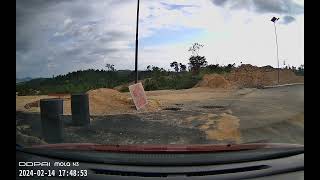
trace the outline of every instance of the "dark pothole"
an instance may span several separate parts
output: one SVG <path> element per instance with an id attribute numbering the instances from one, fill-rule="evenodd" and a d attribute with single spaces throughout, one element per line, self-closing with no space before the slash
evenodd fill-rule
<path id="1" fill-rule="evenodd" d="M 177 111 L 181 110 L 181 108 L 177 107 L 168 107 L 163 109 L 164 110 Z"/>
<path id="2" fill-rule="evenodd" d="M 205 106 L 200 106 L 201 108 L 208 109 L 214 109 L 221 110 L 225 109 L 225 106 L 218 106 L 212 105 L 209 105 Z"/>

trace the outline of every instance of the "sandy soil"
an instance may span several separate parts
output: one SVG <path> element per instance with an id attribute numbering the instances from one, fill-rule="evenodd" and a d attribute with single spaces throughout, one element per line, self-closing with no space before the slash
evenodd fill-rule
<path id="1" fill-rule="evenodd" d="M 121 93 L 112 89 L 100 89 L 89 91 L 90 114 L 93 116 L 90 128 L 80 127 L 73 127 L 67 124 L 71 121 L 70 97 L 66 96 L 64 100 L 64 117 L 66 121 L 65 134 L 65 142 L 89 142 L 107 144 L 190 144 L 224 143 L 228 142 L 239 143 L 263 140 L 267 139 L 272 142 L 304 144 L 304 85 L 266 89 L 246 88 L 236 88 L 224 85 L 225 81 L 214 74 L 205 78 L 200 87 L 182 90 L 163 90 L 146 92 L 149 106 L 137 112 L 129 93 Z M 16 96 L 17 124 L 17 138 L 23 144 L 41 144 L 46 143 L 41 139 L 39 109 L 37 102 L 41 99 L 53 98 L 53 96 Z M 246 86 L 251 84 L 250 79 L 241 80 Z M 291 82 L 293 75 L 289 72 L 286 82 Z M 257 78 L 254 85 L 261 83 L 261 79 Z M 32 108 L 24 108 L 27 103 Z M 211 83 L 220 82 L 218 86 Z M 212 79 L 219 79 L 219 81 L 212 81 Z"/>
<path id="2" fill-rule="evenodd" d="M 40 112 L 40 108 L 39 107 L 35 107 L 28 109 L 25 108 L 25 105 L 29 103 L 36 102 L 34 101 L 38 101 L 41 99 L 53 98 L 46 95 L 41 95 L 43 96 L 16 96 L 16 111 L 31 112 Z"/>
<path id="3" fill-rule="evenodd" d="M 244 64 L 239 67 L 226 74 L 208 74 L 204 75 L 203 79 L 195 86 L 198 87 L 222 88 L 226 89 L 231 88 L 255 88 L 265 86 L 275 85 L 278 84 L 278 70 L 276 69 L 265 67 L 261 67 L 253 66 L 249 64 Z M 279 72 L 279 84 L 296 83 L 300 83 L 304 82 L 304 77 L 295 75 L 294 71 L 287 69 L 281 69 Z"/>
<path id="4" fill-rule="evenodd" d="M 102 88 L 103 89 L 99 89 L 93 90 L 88 92 L 89 96 L 89 107 L 91 115 L 103 115 L 114 114 L 131 113 L 135 113 L 137 112 L 131 97 L 129 93 L 121 93 L 115 90 Z M 40 112 L 39 103 L 40 99 L 57 98 L 56 96 L 48 96 L 45 95 L 41 96 L 16 96 L 16 111 L 29 112 Z M 161 105 L 158 99 L 149 98 L 147 106 L 138 112 L 152 112 L 160 110 Z M 71 103 L 70 96 L 64 96 L 64 115 L 71 115 Z"/>
<path id="5" fill-rule="evenodd" d="M 201 101 L 212 98 L 223 98 L 231 95 L 235 90 L 216 89 L 202 87 L 196 88 L 181 90 L 170 90 L 148 91 L 146 93 L 148 101 L 147 107 L 137 112 L 131 97 L 129 93 L 121 93 L 115 90 L 109 89 L 102 89 L 94 90 L 89 92 L 90 114 L 95 115 L 102 115 L 115 114 L 128 113 L 151 112 L 157 111 L 169 106 L 176 104 L 195 101 Z M 40 112 L 40 107 L 32 107 L 28 109 L 24 108 L 26 104 L 35 102 L 41 99 L 54 98 L 53 96 L 16 96 L 16 111 L 29 112 Z M 64 115 L 71 115 L 71 106 L 70 97 L 64 98 Z"/>

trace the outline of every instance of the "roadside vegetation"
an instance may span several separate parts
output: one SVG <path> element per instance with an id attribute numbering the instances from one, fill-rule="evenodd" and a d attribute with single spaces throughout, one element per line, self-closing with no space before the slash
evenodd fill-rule
<path id="1" fill-rule="evenodd" d="M 105 69 L 96 70 L 92 69 L 76 71 L 50 78 L 41 78 L 33 79 L 29 81 L 16 84 L 16 92 L 20 95 L 43 95 L 55 93 L 76 93 L 85 92 L 92 89 L 105 88 L 113 88 L 117 86 L 134 82 L 135 72 L 130 70 L 118 70 L 111 64 L 106 64 Z M 204 45 L 195 42 L 189 49 L 191 53 L 188 64 L 184 64 L 178 61 L 174 61 L 170 63 L 171 70 L 165 70 L 164 68 L 148 65 L 145 70 L 139 72 L 139 79 L 143 81 L 145 90 L 148 91 L 153 90 L 176 89 L 186 89 L 194 87 L 202 78 L 206 74 L 223 74 L 231 72 L 236 66 L 236 64 L 221 65 L 219 64 L 208 64 L 205 56 L 200 56 L 199 51 Z M 299 68 L 286 66 L 284 69 L 291 69 L 297 75 L 304 76 L 304 67 L 302 64 Z M 128 92 L 129 90 L 127 86 L 123 86 L 120 90 L 122 92 Z"/>

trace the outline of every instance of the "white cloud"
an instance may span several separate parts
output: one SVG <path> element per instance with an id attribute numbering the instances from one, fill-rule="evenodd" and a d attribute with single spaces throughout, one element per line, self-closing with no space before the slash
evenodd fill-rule
<path id="1" fill-rule="evenodd" d="M 207 30 L 208 33 L 204 36 L 198 38 L 198 42 L 205 44 L 205 47 L 199 52 L 206 56 L 209 63 L 218 63 L 222 64 L 235 63 L 240 64 L 240 62 L 253 64 L 261 66 L 268 65 L 277 66 L 276 51 L 274 31 L 274 26 L 270 20 L 275 14 L 270 13 L 266 14 L 258 14 L 244 10 L 232 11 L 228 11 L 211 5 L 205 1 L 201 1 L 199 9 L 195 9 L 190 13 L 194 14 L 190 18 L 182 17 L 177 21 L 172 21 L 186 27 L 193 28 L 201 28 Z M 278 24 L 279 56 L 280 61 L 286 60 L 287 64 L 297 66 L 304 63 L 303 50 L 303 44 L 304 38 L 302 30 L 304 25 L 303 20 L 303 15 L 299 15 L 296 22 L 286 25 Z M 185 64 L 189 56 L 187 49 L 192 42 L 181 44 L 177 42 L 176 44 L 166 44 L 154 48 L 151 54 L 147 52 L 141 52 L 141 62 L 145 65 L 154 63 L 159 64 L 164 64 L 167 68 L 172 59 L 177 60 L 182 59 Z M 156 22 L 161 22 L 171 18 L 164 16 L 159 16 Z M 152 54 L 154 57 L 150 61 Z"/>

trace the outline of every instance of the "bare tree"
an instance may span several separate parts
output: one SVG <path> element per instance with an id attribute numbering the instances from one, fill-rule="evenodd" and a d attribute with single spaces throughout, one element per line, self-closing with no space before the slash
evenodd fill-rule
<path id="1" fill-rule="evenodd" d="M 199 54 L 200 47 L 201 48 L 205 46 L 203 45 L 198 43 L 194 43 L 189 49 L 188 51 L 192 53 L 192 56 L 198 56 Z"/>

